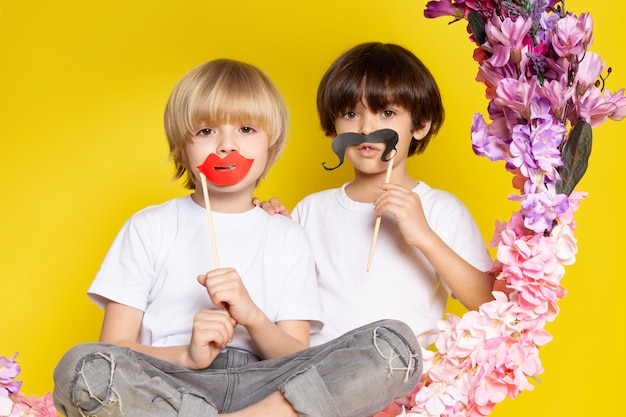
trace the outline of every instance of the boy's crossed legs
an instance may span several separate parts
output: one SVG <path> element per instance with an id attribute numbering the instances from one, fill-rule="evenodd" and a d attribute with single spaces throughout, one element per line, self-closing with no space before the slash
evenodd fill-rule
<path id="1" fill-rule="evenodd" d="M 330 342 L 277 359 L 258 361 L 246 353 L 232 351 L 222 354 L 218 362 L 229 356 L 223 369 L 210 368 L 200 371 L 194 371 L 120 347 L 96 343 L 78 345 L 66 354 L 55 370 L 55 382 L 54 399 L 59 411 L 69 417 L 101 416 L 164 417 L 217 417 L 219 409 L 224 416 L 243 417 L 250 415 L 339 417 L 344 416 L 361 417 L 375 413 L 392 402 L 394 398 L 405 396 L 413 389 L 419 380 L 422 368 L 421 351 L 410 328 L 401 322 L 390 320 L 383 320 L 354 330 Z"/>

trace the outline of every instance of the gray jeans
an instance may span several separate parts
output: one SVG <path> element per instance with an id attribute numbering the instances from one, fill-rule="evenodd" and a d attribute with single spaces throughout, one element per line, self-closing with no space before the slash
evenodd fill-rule
<path id="1" fill-rule="evenodd" d="M 156 417 L 215 417 L 219 413 L 233 412 L 255 403 L 279 390 L 301 416 L 332 417 L 346 416 L 363 417 L 376 413 L 391 403 L 394 398 L 405 396 L 416 386 L 422 371 L 421 351 L 413 333 L 403 322 L 383 320 L 354 330 L 330 342 L 277 359 L 261 360 L 252 355 L 234 350 L 223 352 L 209 368 L 202 370 L 191 370 L 129 349 L 101 343 L 89 343 L 78 345 L 66 353 L 55 369 L 53 398 L 57 409 L 67 417 L 103 416 Z"/>

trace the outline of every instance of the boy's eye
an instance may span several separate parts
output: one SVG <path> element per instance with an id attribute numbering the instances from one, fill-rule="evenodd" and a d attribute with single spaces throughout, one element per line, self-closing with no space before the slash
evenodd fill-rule
<path id="1" fill-rule="evenodd" d="M 391 110 L 385 110 L 382 112 L 382 116 L 386 118 L 389 118 L 395 115 L 396 114 L 395 111 Z"/>
<path id="2" fill-rule="evenodd" d="M 214 133 L 214 130 L 210 128 L 201 128 L 196 134 L 196 136 L 206 136 L 210 135 Z"/>
<path id="3" fill-rule="evenodd" d="M 344 113 L 343 117 L 348 119 L 352 119 L 357 117 L 357 113 L 353 111 L 349 111 L 345 113 Z"/>
<path id="4" fill-rule="evenodd" d="M 250 126 L 242 126 L 240 129 L 242 133 L 254 133 L 256 131 L 255 128 L 254 128 Z"/>

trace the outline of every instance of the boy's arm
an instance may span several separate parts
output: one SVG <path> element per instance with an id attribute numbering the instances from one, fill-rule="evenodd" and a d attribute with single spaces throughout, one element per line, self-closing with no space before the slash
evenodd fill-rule
<path id="1" fill-rule="evenodd" d="M 458 299 L 468 310 L 477 310 L 482 304 L 493 300 L 492 292 L 495 279 L 491 274 L 479 270 L 467 262 L 454 251 L 435 233 L 431 231 L 430 233 L 425 234 L 417 246 L 435 269 L 441 278 L 449 287 L 454 297 Z"/>
<path id="2" fill-rule="evenodd" d="M 453 295 L 469 310 L 477 310 L 483 303 L 493 300 L 492 290 L 495 279 L 489 273 L 479 270 L 467 262 L 446 244 L 431 228 L 426 220 L 419 196 L 412 191 L 396 184 L 381 184 L 381 188 L 385 191 L 374 203 L 377 216 L 387 212 L 393 215 L 396 219 L 401 232 L 406 243 L 419 249 L 449 287 Z"/>
<path id="3" fill-rule="evenodd" d="M 245 326 L 255 344 L 260 351 L 263 359 L 269 359 L 281 357 L 309 347 L 310 331 L 310 322 L 303 320 L 289 320 L 273 323 L 264 315 L 259 320 Z"/>
<path id="4" fill-rule="evenodd" d="M 233 321 L 226 312 L 214 310 L 202 310 L 194 319 L 192 334 L 192 340 L 189 346 L 181 346 L 159 347 L 145 345 L 139 342 L 139 336 L 143 314 L 141 310 L 111 301 L 107 301 L 100 338 L 101 342 L 127 347 L 133 350 L 153 356 L 190 369 L 203 369 L 209 366 L 215 358 L 231 339 L 234 329 Z"/>
<path id="5" fill-rule="evenodd" d="M 310 325 L 309 321 L 290 320 L 273 323 L 265 314 L 252 300 L 236 270 L 232 268 L 220 268 L 209 272 L 205 275 L 198 276 L 198 282 L 205 287 L 213 304 L 222 307 L 227 310 L 235 321 L 246 328 L 256 346 L 260 352 L 262 359 L 276 358 L 307 348 L 309 344 Z"/>

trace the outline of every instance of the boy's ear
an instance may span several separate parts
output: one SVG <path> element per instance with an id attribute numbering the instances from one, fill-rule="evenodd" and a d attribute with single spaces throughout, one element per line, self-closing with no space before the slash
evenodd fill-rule
<path id="1" fill-rule="evenodd" d="M 422 139 L 427 135 L 430 130 L 431 125 L 431 121 L 430 120 L 423 123 L 423 127 L 419 128 L 413 130 L 412 135 L 413 133 L 413 139 L 417 140 L 421 140 Z"/>

